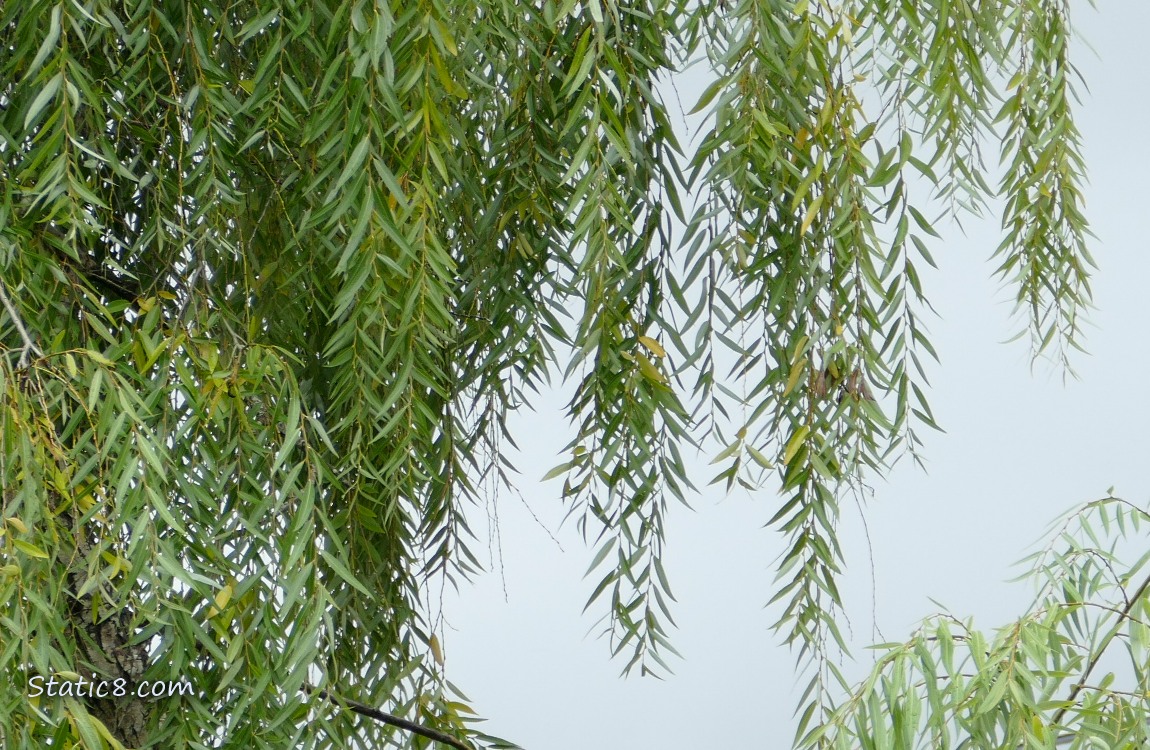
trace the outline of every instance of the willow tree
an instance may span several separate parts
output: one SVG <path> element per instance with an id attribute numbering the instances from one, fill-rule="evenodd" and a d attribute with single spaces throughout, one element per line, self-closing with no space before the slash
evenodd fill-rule
<path id="1" fill-rule="evenodd" d="M 1064 356 L 1090 297 L 1066 2 L 1059 0 L 897 3 L 891 0 L 702 2 L 361 0 L 206 3 L 21 0 L 0 6 L 0 255 L 3 535 L 0 539 L 0 742 L 6 747 L 378 747 L 388 736 L 405 743 L 500 744 L 472 730 L 467 706 L 445 677 L 435 604 L 444 582 L 461 583 L 480 567 L 470 549 L 472 509 L 514 482 L 508 417 L 560 376 L 573 382 L 570 442 L 553 484 L 594 547 L 594 595 L 612 651 L 638 672 L 659 670 L 669 649 L 663 523 L 673 501 L 691 499 L 683 448 L 709 445 L 727 485 L 770 482 L 765 515 L 790 544 L 780 569 L 778 629 L 814 661 L 807 719 L 824 703 L 822 661 L 835 633 L 838 500 L 865 475 L 916 449 L 928 425 L 923 360 L 935 355 L 919 321 L 927 303 L 917 275 L 939 220 L 1001 204 L 1004 238 L 994 254 L 1037 350 Z M 62 672 L 93 679 L 190 681 L 193 695 L 164 700 L 28 699 L 28 679 Z M 675 136 L 674 75 L 698 60 L 713 80 L 694 109 L 707 114 L 698 144 L 686 149 Z"/>

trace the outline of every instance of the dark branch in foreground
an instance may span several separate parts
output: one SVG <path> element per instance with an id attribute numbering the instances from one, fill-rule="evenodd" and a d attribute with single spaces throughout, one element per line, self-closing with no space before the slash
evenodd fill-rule
<path id="1" fill-rule="evenodd" d="M 388 724 L 425 737 L 460 750 L 475 750 L 472 746 L 450 735 L 384 712 L 362 703 L 349 699 L 336 696 L 325 690 L 316 688 L 305 683 L 301 688 L 305 693 L 317 695 L 335 705 L 347 708 L 356 713 L 383 723 Z"/>
<path id="2" fill-rule="evenodd" d="M 1101 646 L 1090 660 L 1083 672 L 1082 676 L 1069 694 L 1065 705 L 1054 714 L 1051 721 L 1051 725 L 1057 725 L 1066 713 L 1070 705 L 1074 703 L 1082 689 L 1086 686 L 1086 681 L 1113 639 L 1118 632 L 1118 628 L 1114 628 L 1106 635 Z M 1150 587 L 1150 575 L 1140 585 L 1133 596 L 1129 598 L 1126 605 L 1120 614 L 1119 623 L 1131 618 L 1131 612 Z"/>

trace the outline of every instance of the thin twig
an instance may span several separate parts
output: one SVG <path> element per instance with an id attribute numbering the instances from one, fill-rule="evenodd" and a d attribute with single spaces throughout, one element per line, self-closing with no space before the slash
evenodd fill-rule
<path id="1" fill-rule="evenodd" d="M 174 319 L 177 321 L 182 321 L 184 314 L 191 302 L 194 292 L 194 288 L 203 269 L 203 265 L 201 261 L 196 267 L 187 280 L 185 287 L 185 295 L 183 300 L 181 300 L 179 307 Z"/>
<path id="2" fill-rule="evenodd" d="M 28 365 L 29 353 L 34 353 L 38 356 L 42 356 L 41 350 L 37 347 L 23 323 L 19 314 L 8 295 L 5 285 L 0 280 L 0 300 L 7 311 L 22 340 L 23 344 L 17 365 L 17 369 L 25 369 Z"/>
<path id="3" fill-rule="evenodd" d="M 305 684 L 300 688 L 306 693 L 314 694 L 338 706 L 345 707 L 354 712 L 383 723 L 388 724 L 425 737 L 460 750 L 474 750 L 473 746 L 442 732 L 384 712 L 362 703 L 349 699 L 336 696 L 325 690 Z"/>

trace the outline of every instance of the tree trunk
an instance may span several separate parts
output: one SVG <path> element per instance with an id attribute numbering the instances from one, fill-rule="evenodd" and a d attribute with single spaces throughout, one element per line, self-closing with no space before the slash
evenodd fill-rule
<path id="1" fill-rule="evenodd" d="M 142 748 L 146 742 L 150 705 L 136 695 L 137 686 L 146 668 L 148 657 L 146 643 L 133 643 L 132 611 L 127 607 L 117 610 L 104 604 L 112 597 L 104 596 L 99 585 L 94 590 L 101 594 L 101 601 L 93 613 L 92 591 L 79 595 L 88 579 L 88 562 L 94 554 L 99 555 L 97 531 L 80 525 L 78 511 L 73 510 L 73 532 L 76 553 L 69 574 L 73 595 L 69 615 L 70 631 L 76 645 L 74 661 L 76 670 L 85 680 L 109 682 L 107 697 L 88 697 L 86 706 L 126 748 Z"/>

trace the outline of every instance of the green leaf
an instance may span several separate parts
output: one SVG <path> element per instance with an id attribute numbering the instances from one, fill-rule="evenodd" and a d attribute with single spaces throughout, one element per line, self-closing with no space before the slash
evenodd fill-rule
<path id="1" fill-rule="evenodd" d="M 75 728 L 86 750 L 103 750 L 105 745 L 95 725 L 95 721 L 79 703 L 71 698 L 65 698 L 64 702 L 67 707 L 70 722 Z"/>
<path id="2" fill-rule="evenodd" d="M 23 540 L 17 539 L 12 539 L 11 542 L 17 550 L 31 557 L 42 559 L 47 559 L 50 557 L 48 553 L 36 546 Z"/>
<path id="3" fill-rule="evenodd" d="M 374 594 L 358 579 L 338 556 L 330 554 L 325 550 L 320 550 L 320 554 L 323 559 L 340 578 L 364 595 L 374 599 Z"/>
<path id="4" fill-rule="evenodd" d="M 562 463 L 556 466 L 549 471 L 542 477 L 540 481 L 547 481 L 558 477 L 568 472 L 572 468 L 576 466 L 576 461 Z"/>
<path id="5" fill-rule="evenodd" d="M 23 127 L 26 131 L 37 120 L 42 112 L 55 97 L 58 92 L 63 81 L 63 73 L 57 73 L 44 84 L 30 104 L 24 118 Z"/>

